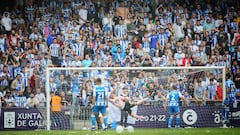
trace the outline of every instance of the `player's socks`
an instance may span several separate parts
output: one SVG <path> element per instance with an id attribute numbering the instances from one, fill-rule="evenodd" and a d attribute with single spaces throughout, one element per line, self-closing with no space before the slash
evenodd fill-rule
<path id="1" fill-rule="evenodd" d="M 178 114 L 176 117 L 176 122 L 177 128 L 180 128 L 180 120 L 181 122 L 180 117 Z"/>
<path id="2" fill-rule="evenodd" d="M 91 115 L 91 118 L 92 130 L 95 129 L 96 125 L 96 119 L 95 115 Z"/>
<path id="3" fill-rule="evenodd" d="M 111 128 L 114 129 L 116 129 L 117 125 L 117 122 L 113 121 L 111 124 Z"/>
<path id="4" fill-rule="evenodd" d="M 104 123 L 103 122 L 102 126 L 103 131 L 106 127 Z"/>
<path id="5" fill-rule="evenodd" d="M 173 119 L 173 115 L 172 117 L 171 115 L 168 121 L 168 128 L 171 128 L 172 123 Z"/>
<path id="6" fill-rule="evenodd" d="M 107 116 L 104 116 L 103 120 L 104 124 L 104 125 L 108 125 L 107 120 Z"/>

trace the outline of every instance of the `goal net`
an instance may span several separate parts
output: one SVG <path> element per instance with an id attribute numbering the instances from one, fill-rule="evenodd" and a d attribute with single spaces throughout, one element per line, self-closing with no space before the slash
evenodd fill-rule
<path id="1" fill-rule="evenodd" d="M 207 107 L 221 104 L 223 97 L 225 97 L 225 67 L 112 67 L 70 68 L 57 68 L 49 67 L 46 71 L 46 83 L 47 107 L 46 112 L 47 130 L 58 130 L 90 128 L 91 127 L 90 123 L 91 111 L 89 108 L 92 96 L 92 89 L 97 78 L 101 78 L 103 84 L 109 93 L 115 88 L 117 83 L 120 83 L 115 94 L 129 97 L 133 102 L 145 98 L 149 99 L 137 107 L 133 108 L 136 113 L 145 117 L 142 119 L 136 119 L 128 118 L 126 122 L 119 115 L 117 122 L 122 124 L 126 123 L 131 124 L 136 127 L 166 127 L 168 116 L 167 111 L 163 112 L 163 100 L 172 85 L 175 85 L 185 98 L 180 103 L 183 118 L 182 120 L 183 126 L 194 125 L 200 127 L 211 126 L 213 125 L 202 125 L 206 119 L 212 119 L 216 121 L 216 116 L 212 114 L 211 110 L 206 112 L 210 114 L 202 114 L 201 107 L 206 110 L 210 109 Z M 189 120 L 185 119 L 187 111 L 192 108 L 198 116 L 197 122 L 193 123 Z M 56 101 L 56 97 L 61 97 L 61 106 Z M 113 116 L 109 114 L 109 125 L 113 120 Z M 210 89 L 210 86 L 215 87 Z"/>

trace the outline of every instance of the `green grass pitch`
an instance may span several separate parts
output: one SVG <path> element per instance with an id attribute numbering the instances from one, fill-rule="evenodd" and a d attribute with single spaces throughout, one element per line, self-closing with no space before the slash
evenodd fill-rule
<path id="1" fill-rule="evenodd" d="M 0 131 L 0 135 L 240 135 L 240 128 L 203 128 L 179 129 L 162 129 L 158 128 L 152 129 L 137 129 L 135 128 L 133 133 L 130 133 L 126 130 L 124 130 L 124 132 L 120 134 L 116 133 L 116 131 L 112 130 L 104 131 L 98 130 L 94 131 L 80 130 L 67 130 L 59 131 L 61 130 L 49 131 Z"/>

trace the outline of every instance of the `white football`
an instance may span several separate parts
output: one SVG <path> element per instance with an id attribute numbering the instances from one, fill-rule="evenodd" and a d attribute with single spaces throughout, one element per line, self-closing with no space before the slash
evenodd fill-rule
<path id="1" fill-rule="evenodd" d="M 127 131 L 131 133 L 135 132 L 134 131 L 134 130 L 133 126 L 127 126 Z"/>
<path id="2" fill-rule="evenodd" d="M 123 126 L 119 125 L 116 127 L 116 132 L 119 134 L 123 132 L 124 130 Z"/>

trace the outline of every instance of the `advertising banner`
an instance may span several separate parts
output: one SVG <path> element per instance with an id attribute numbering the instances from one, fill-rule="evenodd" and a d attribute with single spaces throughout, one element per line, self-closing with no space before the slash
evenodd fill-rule
<path id="1" fill-rule="evenodd" d="M 0 114 L 0 130 L 31 130 L 42 129 L 46 129 L 47 125 L 46 116 L 46 109 L 32 108 L 27 109 L 25 108 L 11 108 L 3 109 L 2 107 Z M 65 112 L 63 111 L 61 112 L 51 112 L 50 118 L 51 124 L 50 122 L 51 128 L 50 126 L 51 130 L 69 130 L 70 128 L 70 119 L 69 115 L 65 115 Z"/>
<path id="2" fill-rule="evenodd" d="M 222 107 L 220 106 L 192 106 L 190 107 L 180 107 L 180 111 L 181 111 L 180 115 L 181 119 L 181 127 L 203 128 L 208 127 L 221 127 L 222 125 Z M 134 125 L 133 124 L 134 127 L 147 128 L 167 128 L 169 116 L 168 110 L 164 110 L 164 108 L 163 107 L 155 106 L 139 106 L 137 112 L 138 115 L 141 115 L 145 117 L 142 119 L 137 119 Z M 237 109 L 233 109 L 229 116 L 230 118 L 231 125 L 235 127 L 240 127 L 240 108 L 235 108 Z"/>
<path id="3" fill-rule="evenodd" d="M 0 130 L 15 130 L 13 129 L 20 130 L 33 130 L 38 129 L 44 127 L 46 127 L 46 120 L 42 114 L 39 109 L 35 108 L 28 109 L 22 108 L 11 108 L 3 109 L 2 107 L 0 117 L 1 124 L 0 125 Z"/>

